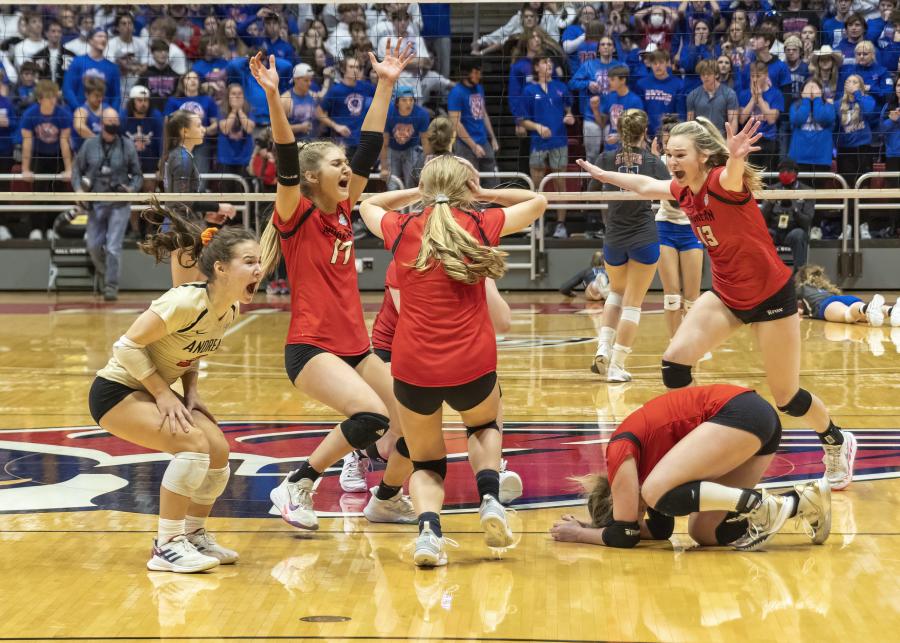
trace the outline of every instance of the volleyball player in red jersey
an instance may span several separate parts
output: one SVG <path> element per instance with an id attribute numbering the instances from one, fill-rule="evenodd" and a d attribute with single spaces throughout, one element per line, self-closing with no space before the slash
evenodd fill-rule
<path id="1" fill-rule="evenodd" d="M 355 449 L 377 448 L 380 454 L 389 457 L 383 480 L 369 503 L 385 522 L 416 522 L 412 507 L 401 488 L 412 469 L 398 426 L 390 423 L 389 414 L 396 414 L 389 370 L 371 351 L 357 284 L 350 217 L 352 209 L 366 186 L 371 169 L 379 158 L 386 116 L 396 79 L 412 57 L 409 43 L 403 50 L 399 40 L 381 62 L 370 54 L 373 69 L 380 79 L 363 123 L 359 145 L 349 165 L 343 148 L 329 141 L 317 141 L 297 146 L 280 98 L 274 56 L 266 67 L 260 54 L 250 60 L 251 73 L 266 93 L 276 154 L 277 184 L 274 214 L 261 242 L 265 271 L 274 268 L 283 252 L 291 288 L 291 321 L 285 348 L 285 367 L 290 380 L 299 390 L 348 417 L 328 434 L 298 470 L 292 472 L 270 494 L 285 521 L 304 530 L 319 528 L 312 500 L 314 486 L 324 470 Z"/>
<path id="2" fill-rule="evenodd" d="M 382 239 L 394 255 L 402 299 L 393 345 L 391 367 L 400 420 L 413 462 L 410 491 L 418 517 L 419 531 L 414 556 L 416 566 L 439 566 L 447 563 L 439 515 L 443 502 L 447 460 L 442 431 L 442 405 L 445 401 L 460 414 L 469 435 L 478 435 L 479 462 L 492 461 L 492 465 L 477 472 L 476 481 L 482 501 L 479 514 L 487 545 L 506 548 L 513 542 L 503 506 L 498 501 L 501 440 L 497 419 L 501 399 L 496 374 L 496 340 L 487 306 L 484 279 L 501 277 L 505 271 L 504 254 L 495 248 L 501 236 L 525 228 L 546 210 L 546 198 L 527 190 L 482 190 L 472 178 L 470 167 L 451 155 L 433 158 L 423 167 L 419 187 L 372 196 L 362 203 L 359 211 L 370 230 Z M 425 209 L 406 215 L 393 211 L 419 201 Z M 473 209 L 477 202 L 495 203 L 503 207 L 478 211 Z"/>
<path id="3" fill-rule="evenodd" d="M 635 546 L 641 539 L 658 540 L 669 539 L 674 527 L 674 516 L 689 516 L 688 534 L 701 545 L 730 545 L 739 550 L 760 550 L 791 517 L 798 518 L 815 544 L 822 544 L 829 537 L 831 522 L 830 487 L 825 479 L 798 485 L 782 496 L 754 489 L 772 460 L 780 442 L 781 425 L 776 411 L 751 389 L 725 384 L 680 388 L 651 400 L 627 417 L 610 437 L 606 452 L 607 477 L 597 477 L 588 500 L 591 523 L 582 523 L 569 514 L 551 528 L 554 539 L 626 548 Z"/>
<path id="4" fill-rule="evenodd" d="M 712 266 L 713 290 L 702 295 L 687 314 L 663 354 L 662 375 L 664 384 L 671 389 L 692 384 L 692 365 L 745 324 L 751 324 L 762 357 L 768 385 L 780 411 L 805 420 L 817 433 L 825 451 L 826 478 L 833 489 L 845 489 L 852 481 L 857 439 L 849 432 L 838 429 L 821 400 L 800 386 L 800 322 L 791 272 L 778 257 L 752 190 L 762 189 L 762 182 L 757 170 L 745 162 L 748 155 L 757 150 L 759 120 L 751 119 L 736 135 L 727 123 L 727 142 L 712 123 L 703 117 L 674 126 L 666 148 L 672 181 L 605 171 L 580 159 L 577 163 L 599 181 L 611 183 L 650 199 L 676 199 L 689 218 L 695 234 L 706 245 Z"/>
<path id="5" fill-rule="evenodd" d="M 386 272 L 385 292 L 381 308 L 374 321 L 372 331 L 372 343 L 375 354 L 387 363 L 391 363 L 391 348 L 397 321 L 399 315 L 397 311 L 400 305 L 400 293 L 396 272 L 396 264 L 392 259 Z M 493 279 L 485 279 L 485 287 L 488 310 L 495 333 L 507 333 L 511 325 L 511 315 L 509 306 L 501 296 Z M 506 460 L 501 458 L 499 472 L 500 487 L 498 499 L 502 504 L 507 505 L 522 495 L 523 485 L 521 478 L 517 473 L 508 469 Z M 485 468 L 480 461 L 483 451 L 480 447 L 480 435 L 476 433 L 468 436 L 470 462 L 475 473 Z M 501 435 L 503 430 L 501 399 L 497 422 Z M 489 467 L 491 454 L 487 454 L 488 460 L 485 464 Z"/>

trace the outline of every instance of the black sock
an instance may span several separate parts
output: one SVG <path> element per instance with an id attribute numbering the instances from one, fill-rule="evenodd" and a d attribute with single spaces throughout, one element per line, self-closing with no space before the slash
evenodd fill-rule
<path id="1" fill-rule="evenodd" d="M 433 533 L 438 537 L 442 537 L 442 533 L 439 514 L 433 512 L 424 512 L 418 516 L 419 529 L 419 533 L 421 533 L 426 523 L 427 523 Z"/>
<path id="2" fill-rule="evenodd" d="M 861 306 L 860 311 L 861 313 L 865 314 L 868 307 L 868 303 L 865 303 Z"/>
<path id="3" fill-rule="evenodd" d="M 307 461 L 302 464 L 299 469 L 292 474 L 289 478 L 289 482 L 295 483 L 303 479 L 309 479 L 313 481 L 317 480 L 320 476 L 321 472 L 316 471 Z"/>
<path id="4" fill-rule="evenodd" d="M 792 518 L 796 516 L 799 510 L 799 502 L 800 498 L 798 493 L 795 491 L 791 491 L 783 495 L 784 497 L 793 499 L 793 507 L 791 512 L 788 518 Z"/>
<path id="5" fill-rule="evenodd" d="M 378 500 L 388 500 L 396 496 L 402 487 L 388 485 L 383 482 L 379 484 L 375 495 Z"/>
<path id="6" fill-rule="evenodd" d="M 490 495 L 499 500 L 499 472 L 494 470 L 484 469 L 476 473 L 476 481 L 479 497 L 482 498 L 486 495 Z"/>
<path id="7" fill-rule="evenodd" d="M 828 427 L 828 428 L 824 433 L 818 433 L 819 440 L 822 444 L 835 446 L 842 445 L 844 441 L 844 437 L 839 428 L 831 420 Z"/>

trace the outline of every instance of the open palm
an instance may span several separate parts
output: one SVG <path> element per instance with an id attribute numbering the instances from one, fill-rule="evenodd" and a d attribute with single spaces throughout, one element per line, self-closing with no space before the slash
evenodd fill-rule
<path id="1" fill-rule="evenodd" d="M 577 159 L 576 162 L 582 169 L 591 175 L 591 177 L 598 181 L 602 182 L 606 182 L 606 172 L 599 167 L 582 159 Z"/>
<path id="2" fill-rule="evenodd" d="M 746 158 L 750 153 L 758 151 L 762 148 L 754 144 L 763 136 L 758 131 L 760 127 L 760 121 L 755 117 L 751 117 L 737 134 L 734 133 L 730 123 L 726 121 L 727 146 L 731 158 L 738 159 Z"/>
<path id="3" fill-rule="evenodd" d="M 396 81 L 400 74 L 414 56 L 412 51 L 413 47 L 413 43 L 409 40 L 404 47 L 402 38 L 397 40 L 396 45 L 392 47 L 392 41 L 389 37 L 386 44 L 386 51 L 384 59 L 380 63 L 371 51 L 368 53 L 372 68 L 376 73 L 380 79 L 384 79 L 388 81 Z"/>
<path id="4" fill-rule="evenodd" d="M 249 60 L 250 69 L 253 76 L 264 90 L 277 92 L 279 87 L 279 78 L 274 55 L 269 55 L 269 64 L 267 68 L 263 61 L 263 52 L 259 52 Z"/>

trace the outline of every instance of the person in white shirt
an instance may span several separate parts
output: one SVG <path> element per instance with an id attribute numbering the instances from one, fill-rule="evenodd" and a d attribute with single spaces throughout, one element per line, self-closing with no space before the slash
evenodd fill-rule
<path id="1" fill-rule="evenodd" d="M 109 40 L 105 57 L 112 62 L 117 62 L 126 54 L 133 54 L 136 60 L 143 67 L 139 71 L 138 76 L 149 63 L 150 57 L 149 45 L 147 40 L 134 35 L 134 19 L 130 14 L 122 13 L 116 21 L 116 27 L 117 35 Z"/>
<path id="2" fill-rule="evenodd" d="M 390 42 L 396 43 L 398 38 L 403 39 L 403 46 L 405 47 L 412 43 L 412 52 L 414 57 L 407 68 L 408 69 L 415 67 L 421 69 L 424 65 L 423 61 L 430 58 L 424 39 L 420 36 L 416 35 L 410 26 L 410 16 L 405 7 L 401 7 L 391 11 L 390 15 L 393 32 L 378 39 L 377 54 L 379 59 L 383 59 L 387 51 L 387 47 Z"/>
<path id="3" fill-rule="evenodd" d="M 29 10 L 24 14 L 22 19 L 24 23 L 25 38 L 19 42 L 13 47 L 12 56 L 15 67 L 19 69 L 26 60 L 33 60 L 34 55 L 45 47 L 46 43 L 43 37 L 43 18 L 39 12 Z"/>

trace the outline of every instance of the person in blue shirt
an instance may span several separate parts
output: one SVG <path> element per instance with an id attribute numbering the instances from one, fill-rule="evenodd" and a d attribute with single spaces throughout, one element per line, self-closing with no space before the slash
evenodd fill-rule
<path id="1" fill-rule="evenodd" d="M 91 33 L 88 42 L 90 48 L 87 54 L 75 57 L 65 74 L 63 82 L 63 95 L 66 103 L 72 110 L 84 103 L 84 80 L 89 76 L 100 78 L 106 82 L 106 103 L 118 110 L 121 102 L 120 73 L 118 66 L 106 59 L 104 55 L 107 45 L 107 33 L 102 29 L 94 29 Z"/>
<path id="2" fill-rule="evenodd" d="M 895 83 L 894 90 L 882 108 L 880 117 L 881 123 L 880 129 L 884 137 L 886 163 L 888 172 L 900 172 L 900 83 Z M 897 179 L 893 179 L 896 186 Z"/>
<path id="3" fill-rule="evenodd" d="M 11 98 L 18 114 L 22 114 L 25 110 L 36 102 L 36 98 L 34 92 L 36 85 L 38 73 L 38 69 L 34 62 L 30 61 L 25 61 L 19 70 L 18 78 L 11 90 Z"/>
<path id="4" fill-rule="evenodd" d="M 163 135 L 163 117 L 159 111 L 151 108 L 151 97 L 149 88 L 140 85 L 136 85 L 131 88 L 125 108 L 120 114 L 123 136 L 132 142 L 137 152 L 143 174 L 156 174 L 159 165 Z M 155 191 L 156 179 L 144 179 L 143 191 L 150 192 Z M 137 230 L 137 216 L 133 220 L 133 229 Z"/>
<path id="5" fill-rule="evenodd" d="M 12 172 L 12 167 L 16 162 L 13 156 L 14 146 L 20 135 L 18 128 L 18 116 L 15 108 L 11 101 L 6 96 L 0 96 L 0 173 L 8 174 Z M 19 227 L 29 219 L 31 215 L 21 215 L 17 217 L 7 217 L 6 220 L 0 221 L 0 240 L 7 240 L 13 236 L 8 225 L 14 225 L 14 229 Z M 10 189 L 9 182 L 3 180 L 0 184 L 0 190 L 6 191 Z"/>
<path id="6" fill-rule="evenodd" d="M 742 127 L 750 118 L 757 118 L 760 122 L 758 133 L 763 136 L 755 144 L 761 149 L 750 154 L 749 162 L 770 171 L 774 171 L 778 161 L 778 148 L 777 125 L 780 114 L 784 109 L 784 97 L 782 92 L 771 84 L 766 63 L 755 60 L 750 66 L 750 88 L 738 93 L 738 102 L 741 107 L 739 118 Z"/>
<path id="7" fill-rule="evenodd" d="M 770 31 L 757 30 L 752 34 L 750 41 L 753 51 L 751 55 L 751 60 L 765 63 L 772 86 L 784 92 L 789 92 L 791 81 L 790 73 L 785 63 L 773 55 L 770 50 L 774 41 L 774 37 Z M 750 89 L 751 64 L 743 67 L 738 77 L 739 88 L 745 90 Z"/>
<path id="8" fill-rule="evenodd" d="M 529 170 L 533 183 L 537 187 L 548 172 L 563 172 L 568 164 L 568 138 L 566 126 L 575 123 L 571 112 L 572 98 L 565 83 L 552 79 L 554 63 L 550 56 L 537 56 L 533 61 L 536 78 L 535 82 L 527 84 L 524 89 L 519 112 L 516 116 L 521 124 L 530 134 Z M 565 223 L 565 210 L 558 210 L 557 223 L 553 236 L 557 238 L 566 238 L 568 234 Z M 556 179 L 556 191 L 565 191 L 565 179 Z"/>
<path id="9" fill-rule="evenodd" d="M 84 90 L 86 98 L 85 102 L 73 111 L 72 149 L 75 154 L 80 148 L 83 140 L 95 137 L 100 134 L 102 127 L 102 111 L 108 107 L 103 101 L 105 93 L 105 82 L 101 79 L 88 76 L 85 80 Z"/>
<path id="10" fill-rule="evenodd" d="M 457 132 L 457 138 L 454 147 L 455 154 L 467 160 L 480 172 L 496 172 L 495 152 L 500 149 L 487 111 L 484 90 L 481 85 L 481 61 L 474 57 L 467 57 L 461 62 L 460 69 L 462 77 L 460 82 L 452 88 L 448 98 L 448 112 Z M 496 184 L 495 180 L 488 178 L 482 181 L 483 186 L 490 187 Z"/>
<path id="11" fill-rule="evenodd" d="M 354 152 L 359 144 L 361 127 L 376 88 L 369 82 L 361 79 L 361 65 L 355 56 L 342 59 L 340 69 L 343 75 L 341 81 L 333 84 L 317 109 L 317 114 L 320 124 L 331 129 L 334 139 L 345 147 L 348 158 L 352 158 Z"/>
<path id="12" fill-rule="evenodd" d="M 701 82 L 696 70 L 697 63 L 703 60 L 716 58 L 710 24 L 706 19 L 695 19 L 693 26 L 692 37 L 690 41 L 684 40 L 675 61 L 684 73 L 684 92 L 686 96 L 694 89 L 700 86 Z"/>
<path id="13" fill-rule="evenodd" d="M 418 4 L 422 19 L 422 28 L 420 34 L 425 40 L 429 50 L 433 55 L 436 71 L 445 78 L 449 78 L 451 69 L 450 65 L 451 57 L 451 26 L 450 22 L 451 8 L 451 3 L 433 3 L 429 2 Z"/>
<path id="14" fill-rule="evenodd" d="M 639 81 L 637 94 L 643 101 L 649 120 L 649 132 L 651 136 L 655 136 L 660 125 L 663 115 L 669 113 L 678 113 L 683 118 L 685 114 L 683 87 L 682 81 L 669 73 L 670 56 L 668 52 L 659 49 L 649 54 L 648 59 L 653 73 Z"/>
<path id="15" fill-rule="evenodd" d="M 255 123 L 248 117 L 249 107 L 246 102 L 242 87 L 238 84 L 233 84 L 228 87 L 227 115 L 220 121 L 217 149 L 217 158 L 220 172 L 242 176 L 247 176 L 246 168 L 252 155 L 254 143 L 253 134 Z M 234 183 L 230 182 L 226 187 L 238 188 Z M 220 189 L 224 190 L 221 184 Z"/>
<path id="16" fill-rule="evenodd" d="M 586 30 L 589 23 L 596 21 L 598 17 L 596 9 L 590 4 L 584 4 L 578 12 L 575 22 L 567 27 L 562 33 L 560 38 L 564 52 L 568 55 L 570 74 L 574 74 L 582 64 L 578 56 L 579 48 L 586 39 Z"/>
<path id="17" fill-rule="evenodd" d="M 895 0 L 880 0 L 878 3 L 878 17 L 870 17 L 867 21 L 867 30 L 865 38 L 878 46 L 880 45 L 879 40 L 887 41 L 893 39 L 893 35 L 894 29 L 891 14 L 897 7 Z"/>
<path id="18" fill-rule="evenodd" d="M 599 48 L 600 56 L 592 60 L 587 60 L 578 69 L 569 82 L 569 89 L 573 92 L 577 92 L 579 100 L 579 110 L 582 117 L 583 139 L 586 157 L 589 162 L 594 162 L 599 155 L 602 147 L 603 137 L 601 127 L 591 106 L 593 100 L 598 106 L 602 98 L 610 93 L 609 71 L 623 64 L 613 57 L 614 51 L 613 39 L 608 36 L 603 36 L 600 41 Z"/>
<path id="19" fill-rule="evenodd" d="M 900 61 L 900 10 L 895 10 L 891 13 L 890 20 L 890 26 L 885 28 L 885 32 L 890 28 L 891 34 L 890 38 L 880 38 L 876 43 L 878 48 L 877 57 L 880 64 L 893 74 L 898 68 L 898 61 Z"/>
<path id="20" fill-rule="evenodd" d="M 421 137 L 430 126 L 430 118 L 427 110 L 417 105 L 414 87 L 406 85 L 396 88 L 396 99 L 389 109 L 385 125 L 384 142 L 381 154 L 381 178 L 386 180 L 392 175 L 398 177 L 406 188 L 417 185 L 419 173 L 424 162 L 424 156 L 421 143 Z"/>
<path id="21" fill-rule="evenodd" d="M 855 49 L 858 44 L 864 41 L 867 28 L 867 23 L 862 14 L 857 13 L 853 13 L 845 20 L 845 37 L 838 44 L 836 48 L 844 57 L 843 66 L 854 64 Z"/>
<path id="22" fill-rule="evenodd" d="M 316 126 L 318 122 L 316 115 L 318 102 L 314 94 L 318 89 L 313 81 L 314 71 L 311 66 L 305 63 L 299 63 L 294 67 L 293 74 L 294 86 L 280 96 L 296 141 L 309 140 L 317 136 Z"/>
<path id="23" fill-rule="evenodd" d="M 863 79 L 858 74 L 852 74 L 844 80 L 843 93 L 837 106 L 838 112 L 837 160 L 838 170 L 851 188 L 855 187 L 855 182 L 861 174 L 871 171 L 872 163 L 875 151 L 872 145 L 872 130 L 869 122 L 873 120 L 873 114 L 877 115 L 875 99 L 866 92 Z"/>
<path id="24" fill-rule="evenodd" d="M 218 131 L 219 109 L 215 101 L 209 95 L 199 94 L 200 78 L 198 73 L 192 70 L 186 73 L 178 82 L 176 93 L 167 100 L 163 113 L 164 117 L 168 118 L 174 112 L 182 110 L 197 114 L 201 118 L 201 123 L 205 130 L 205 143 L 194 149 L 194 159 L 201 174 L 210 172 L 215 136 Z M 205 182 L 201 180 L 201 190 L 205 190 Z"/>
<path id="25" fill-rule="evenodd" d="M 837 48 L 840 42 L 844 37 L 845 20 L 851 15 L 852 0 L 835 0 L 834 6 L 835 10 L 835 14 L 825 19 L 822 26 L 822 44 Z"/>
<path id="26" fill-rule="evenodd" d="M 845 78 L 853 74 L 859 75 L 863 80 L 866 92 L 876 100 L 876 110 L 880 111 L 885 99 L 893 93 L 893 80 L 887 70 L 876 61 L 874 44 L 865 40 L 858 43 L 855 50 L 855 64 L 844 65 L 841 69 L 841 78 L 838 83 L 842 85 Z"/>
<path id="27" fill-rule="evenodd" d="M 198 74 L 200 79 L 200 93 L 211 95 L 218 102 L 222 102 L 226 96 L 227 67 L 228 61 L 221 57 L 221 45 L 215 37 L 209 35 L 205 35 L 200 38 L 199 49 L 200 58 L 192 63 L 192 70 Z"/>
<path id="28" fill-rule="evenodd" d="M 599 123 L 604 136 L 604 151 L 612 151 L 619 148 L 618 118 L 629 109 L 635 109 L 644 110 L 643 101 L 634 93 L 629 90 L 628 83 L 629 69 L 623 65 L 617 65 L 608 71 L 609 92 L 603 97 L 595 115 Z"/>
<path id="29" fill-rule="evenodd" d="M 264 18 L 264 37 L 260 39 L 257 45 L 259 49 L 263 51 L 266 56 L 271 55 L 293 62 L 296 57 L 296 51 L 292 45 L 281 38 L 280 35 L 282 25 L 280 16 L 274 13 L 267 13 Z"/>
<path id="30" fill-rule="evenodd" d="M 38 102 L 27 109 L 23 115 L 19 125 L 22 138 L 22 179 L 32 183 L 35 174 L 62 174 L 62 181 L 42 182 L 41 187 L 47 187 L 52 191 L 63 191 L 70 179 L 73 159 L 71 140 L 72 114 L 67 108 L 58 104 L 59 88 L 56 84 L 48 80 L 38 81 L 35 91 Z M 55 214 L 45 215 L 32 215 L 31 219 L 33 227 L 29 239 L 40 239 L 50 230 Z"/>
<path id="31" fill-rule="evenodd" d="M 267 126 L 270 122 L 265 93 L 249 71 L 249 56 L 233 58 L 227 65 L 227 84 L 237 83 L 241 85 L 247 100 L 251 107 L 250 118 L 259 126 Z M 292 71 L 293 67 L 289 61 L 276 57 L 276 68 L 280 78 L 280 89 L 283 93 L 290 88 L 292 80 Z"/>
<path id="32" fill-rule="evenodd" d="M 797 163 L 801 172 L 831 172 L 834 142 L 833 135 L 836 119 L 836 110 L 834 104 L 824 99 L 822 85 L 815 79 L 809 78 L 804 85 L 799 99 L 793 102 L 790 108 L 790 120 L 791 134 L 789 152 L 789 157 Z"/>

